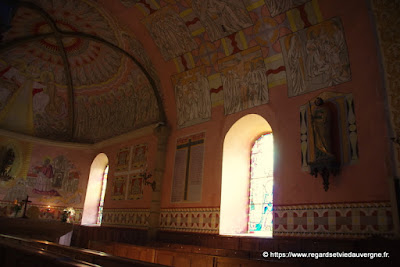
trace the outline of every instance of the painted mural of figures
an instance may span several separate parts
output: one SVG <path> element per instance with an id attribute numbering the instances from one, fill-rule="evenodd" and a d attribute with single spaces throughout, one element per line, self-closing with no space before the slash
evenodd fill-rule
<path id="1" fill-rule="evenodd" d="M 287 73 L 288 85 L 288 96 L 294 96 L 349 81 L 351 77 L 350 65 L 341 22 L 339 18 L 332 19 L 288 35 L 280 39 Z"/>
<path id="2" fill-rule="evenodd" d="M 199 69 L 195 69 L 176 75 L 173 79 L 175 90 L 175 95 L 178 117 L 178 126 L 183 127 L 206 121 L 211 117 L 211 101 L 209 89 L 208 80 L 205 73 L 205 69 L 201 68 Z"/>
<path id="3" fill-rule="evenodd" d="M 28 194 L 27 187 L 27 181 L 23 178 L 19 178 L 15 180 L 15 183 L 10 186 L 3 200 L 6 201 L 13 201 L 16 199 L 19 201 L 25 199 Z"/>
<path id="4" fill-rule="evenodd" d="M 37 173 L 37 179 L 35 187 L 35 193 L 40 194 L 48 192 L 52 190 L 52 181 L 54 176 L 53 167 L 50 163 L 50 159 L 46 158 L 42 166 L 37 166 L 35 169 Z"/>
<path id="5" fill-rule="evenodd" d="M 245 83 L 248 87 L 248 107 L 253 107 L 268 102 L 268 84 L 265 67 L 263 61 L 259 60 L 255 62 L 250 62 L 250 71 L 246 75 L 245 79 Z"/>
<path id="6" fill-rule="evenodd" d="M 254 47 L 249 49 L 225 58 L 218 61 L 219 68 L 222 72 L 221 75 L 221 79 L 223 87 L 223 91 L 225 114 L 230 114 L 241 111 L 248 108 L 267 103 L 268 101 L 268 82 L 266 74 L 266 70 L 262 53 L 259 47 Z"/>
<path id="7" fill-rule="evenodd" d="M 315 27 L 307 30 L 307 41 L 306 45 L 307 57 L 307 71 L 309 77 L 321 83 L 325 83 L 329 86 L 344 82 L 350 79 L 350 72 L 348 67 L 346 67 L 348 61 L 344 37 L 340 27 L 337 21 L 328 22 L 320 24 L 319 27 Z"/>
<path id="8" fill-rule="evenodd" d="M 241 1 L 237 1 L 211 0 L 193 0 L 192 3 L 193 10 L 196 12 L 202 23 L 206 28 L 209 37 L 212 42 L 223 37 L 243 29 L 252 25 L 252 21 L 245 7 Z"/>
<path id="9" fill-rule="evenodd" d="M 197 43 L 193 40 L 191 35 L 188 29 L 179 15 L 169 8 L 165 8 L 156 12 L 152 15 L 148 17 L 146 24 L 157 45 L 160 49 L 163 56 L 165 60 L 171 59 L 197 48 Z"/>
<path id="10" fill-rule="evenodd" d="M 10 68 L 7 72 L 3 74 L 3 77 L 9 78 L 18 85 L 19 88 L 16 93 L 18 95 L 12 103 L 9 103 L 7 110 L 7 114 L 5 114 L 0 124 L 8 129 L 24 133 L 29 134 L 33 131 L 32 116 L 29 114 L 32 114 L 32 93 L 35 89 L 39 89 L 43 88 L 43 85 L 35 81 L 39 75 L 39 71 L 34 65 L 28 65 L 22 61 L 18 61 L 15 68 Z M 15 119 L 17 115 L 19 119 Z"/>
<path id="11" fill-rule="evenodd" d="M 199 117 L 204 118 L 210 118 L 211 116 L 211 102 L 210 91 L 209 87 L 208 80 L 204 75 L 202 75 L 198 72 L 196 72 L 196 78 L 197 82 L 196 84 L 196 88 L 200 97 L 199 98 Z"/>
<path id="12" fill-rule="evenodd" d="M 302 48 L 300 39 L 295 35 L 290 39 L 290 46 L 288 52 L 288 67 L 290 71 L 290 77 L 291 89 L 294 94 L 299 94 L 303 93 L 305 89 L 304 72 L 304 66 L 305 56 Z"/>
<path id="13" fill-rule="evenodd" d="M 271 15 L 273 17 L 282 13 L 290 9 L 305 3 L 306 2 L 310 0 L 265 0 L 266 4 Z"/>
<path id="14" fill-rule="evenodd" d="M 0 60 L 0 111 L 2 111 L 4 107 L 5 107 L 12 96 L 17 90 L 20 87 L 17 83 L 17 78 L 13 75 L 18 75 L 18 71 L 13 67 Z"/>
<path id="15" fill-rule="evenodd" d="M 224 100 L 225 114 L 229 114 L 234 113 L 240 111 L 242 107 L 241 104 L 240 92 L 241 84 L 241 80 L 237 73 L 233 70 L 229 70 L 225 75 L 222 75 L 222 82 L 224 90 Z"/>

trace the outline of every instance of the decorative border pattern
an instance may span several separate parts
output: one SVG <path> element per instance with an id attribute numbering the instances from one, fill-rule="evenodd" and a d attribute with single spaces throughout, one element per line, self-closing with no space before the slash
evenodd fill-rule
<path id="1" fill-rule="evenodd" d="M 394 235 L 394 229 L 390 202 L 372 202 L 368 203 L 345 203 L 278 206 L 274 206 L 274 229 L 272 234 L 276 237 L 280 236 L 289 237 L 311 237 L 334 238 L 363 238 L 371 236 L 382 236 L 389 237 Z M 160 230 L 168 231 L 219 234 L 219 208 L 174 208 L 172 209 L 162 209 L 160 216 Z M 102 226 L 116 226 L 147 229 L 150 209 L 104 209 Z M 40 211 L 40 219 L 60 220 L 63 208 L 59 207 L 51 208 L 52 212 L 48 212 L 46 206 L 37 206 Z M 5 215 L 12 216 L 12 202 L 0 202 L 0 211 L 8 211 Z M 80 223 L 82 216 L 82 209 L 75 208 L 76 213 L 73 219 L 73 223 Z"/>
<path id="2" fill-rule="evenodd" d="M 218 234 L 219 228 L 219 218 L 220 208 L 179 208 L 177 209 L 162 209 L 160 216 L 160 230 L 167 230 L 188 232 L 211 233 Z"/>
<path id="3" fill-rule="evenodd" d="M 119 226 L 137 228 L 148 228 L 148 219 L 150 215 L 150 209 L 104 209 L 103 211 L 102 226 Z"/>
<path id="4" fill-rule="evenodd" d="M 332 204 L 303 205 L 289 206 L 278 206 L 274 208 L 274 236 L 317 237 L 342 238 L 360 238 L 374 235 L 393 236 L 393 226 L 391 208 L 390 202 L 378 202 L 376 203 L 354 203 Z"/>

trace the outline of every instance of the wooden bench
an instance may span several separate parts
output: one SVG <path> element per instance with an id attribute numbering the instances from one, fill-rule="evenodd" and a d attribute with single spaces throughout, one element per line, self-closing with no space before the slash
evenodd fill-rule
<path id="1" fill-rule="evenodd" d="M 51 255 L 60 261 L 64 258 L 64 261 L 82 264 L 82 266 L 92 266 L 129 267 L 133 266 L 138 267 L 160 267 L 165 265 L 156 264 L 148 262 L 120 257 L 106 253 L 92 250 L 65 246 L 46 241 L 27 239 L 0 234 L 0 244 L 2 244 L 2 251 L 18 248 L 34 253 L 41 252 L 38 254 L 50 256 Z M 2 253 L 2 254 L 7 261 L 7 253 Z M 13 266 L 26 266 L 24 265 L 10 265 Z M 4 267 L 9 265 L 0 265 Z M 23 254 L 26 252 L 20 252 Z"/>
<path id="2" fill-rule="evenodd" d="M 256 259 L 250 259 L 248 253 L 244 251 L 237 251 L 222 249 L 215 249 L 196 246 L 175 244 L 171 245 L 158 243 L 153 246 L 140 246 L 128 244 L 111 242 L 91 241 L 88 246 L 93 250 L 103 251 L 107 253 L 122 257 L 150 262 L 153 263 L 179 267 L 208 267 L 206 266 L 215 267 L 248 267 L 275 266 L 279 267 L 288 266 L 300 266 L 300 264 L 294 263 L 289 263 L 282 261 L 263 261 Z"/>

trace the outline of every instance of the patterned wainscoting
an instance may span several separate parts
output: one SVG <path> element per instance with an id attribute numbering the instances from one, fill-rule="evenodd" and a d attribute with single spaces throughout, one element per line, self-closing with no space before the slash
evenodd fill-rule
<path id="1" fill-rule="evenodd" d="M 56 220 L 61 221 L 61 218 L 63 211 L 66 207 L 61 207 L 57 206 L 55 207 L 51 206 L 50 209 L 48 206 L 42 205 L 28 204 L 27 213 L 28 217 L 32 218 L 36 218 L 46 220 Z M 0 201 L 0 216 L 11 217 L 15 217 L 15 208 L 14 210 L 15 205 L 11 202 L 7 201 Z M 74 208 L 75 212 L 75 216 L 71 216 L 71 222 L 76 224 L 80 224 L 82 217 L 83 209 L 79 208 Z M 17 217 L 21 217 L 23 213 L 23 206 L 22 209 L 18 212 Z"/>
<path id="2" fill-rule="evenodd" d="M 376 203 L 351 203 L 329 204 L 298 205 L 294 206 L 280 206 L 274 207 L 274 236 L 312 237 L 347 238 L 351 238 L 366 237 L 376 235 L 385 236 L 389 236 L 393 235 L 393 226 L 391 208 L 390 202 L 378 202 Z"/>
<path id="3" fill-rule="evenodd" d="M 220 208 L 176 208 L 172 209 L 162 209 L 160 217 L 160 230 L 167 230 L 189 232 L 207 233 L 211 233 L 218 234 L 219 228 L 219 216 Z"/>
<path id="4" fill-rule="evenodd" d="M 104 209 L 103 211 L 102 226 L 119 226 L 123 227 L 142 228 L 147 228 L 148 224 L 148 218 L 150 215 L 150 209 Z"/>
<path id="5" fill-rule="evenodd" d="M 274 206 L 274 236 L 291 237 L 354 238 L 360 238 L 372 236 L 382 236 L 389 237 L 393 235 L 394 229 L 390 202 L 368 202 L 366 203 L 308 204 L 304 205 L 280 206 Z M 160 230 L 167 231 L 219 234 L 219 208 L 173 208 L 161 210 L 160 219 Z M 104 209 L 102 225 L 107 226 L 147 229 L 150 209 Z M 64 207 L 52 207 L 49 211 L 47 206 L 29 205 L 39 208 L 39 219 L 50 220 L 61 220 L 61 215 Z M 13 203 L 0 200 L 0 216 L 14 217 Z M 82 209 L 75 209 L 76 213 L 72 221 L 75 225 L 80 223 L 82 216 Z"/>
<path id="6" fill-rule="evenodd" d="M 389 202 L 377 202 L 375 203 L 349 203 L 327 204 L 319 204 L 284 206 L 274 206 L 274 236 L 345 238 L 359 238 L 377 235 L 384 236 L 393 236 L 393 228 L 391 206 Z M 219 230 L 219 208 L 188 208 L 184 209 L 164 209 L 161 211 L 160 226 L 161 230 L 187 232 L 210 233 L 218 234 Z"/>

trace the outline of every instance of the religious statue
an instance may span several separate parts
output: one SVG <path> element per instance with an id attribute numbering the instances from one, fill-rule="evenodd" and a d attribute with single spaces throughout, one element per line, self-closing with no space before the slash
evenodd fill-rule
<path id="1" fill-rule="evenodd" d="M 312 127 L 314 139 L 314 145 L 315 157 L 314 161 L 309 163 L 311 170 L 311 175 L 317 177 L 319 173 L 322 175 L 325 192 L 329 187 L 329 175 L 332 174 L 335 176 L 338 174 L 340 166 L 336 157 L 333 152 L 332 145 L 333 141 L 332 120 L 332 111 L 322 98 L 318 97 L 315 101 L 315 107 L 312 112 L 311 117 Z"/>

